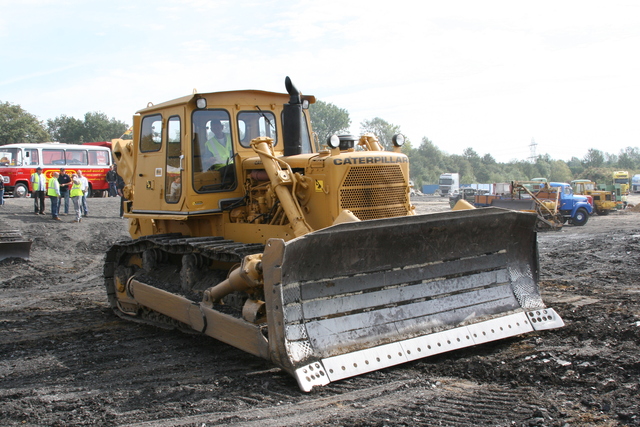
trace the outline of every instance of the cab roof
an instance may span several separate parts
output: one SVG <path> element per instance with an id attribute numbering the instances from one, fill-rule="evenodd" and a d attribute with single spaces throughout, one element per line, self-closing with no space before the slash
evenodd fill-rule
<path id="1" fill-rule="evenodd" d="M 219 102 L 214 105 L 225 105 L 238 103 L 243 100 L 247 103 L 259 103 L 258 100 L 278 100 L 278 102 L 287 103 L 290 98 L 288 94 L 283 93 L 254 90 L 239 90 L 235 91 L 229 91 L 202 93 L 195 93 L 158 104 L 149 103 L 147 107 L 137 111 L 136 114 L 143 114 L 170 107 L 185 105 L 197 98 L 206 98 L 210 101 L 219 97 Z M 311 103 L 315 103 L 316 99 L 313 95 L 302 95 L 302 99 L 306 99 Z"/>

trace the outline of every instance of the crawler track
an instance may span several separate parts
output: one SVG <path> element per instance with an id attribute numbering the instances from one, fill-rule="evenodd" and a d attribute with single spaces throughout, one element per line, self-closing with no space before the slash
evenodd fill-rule
<path id="1" fill-rule="evenodd" d="M 207 266 L 214 264 L 232 265 L 237 264 L 247 255 L 258 253 L 264 251 L 264 245 L 239 243 L 216 236 L 208 237 L 191 237 L 176 233 L 170 233 L 139 238 L 134 240 L 117 242 L 107 252 L 104 267 L 104 275 L 109 304 L 115 313 L 122 318 L 171 329 L 176 328 L 190 332 L 194 332 L 191 328 L 177 321 L 150 309 L 140 306 L 136 313 L 124 313 L 118 302 L 116 294 L 116 278 L 124 282 L 134 275 L 143 275 L 158 288 L 197 300 L 200 295 L 198 291 L 215 284 L 226 277 L 227 269 L 209 270 Z"/>

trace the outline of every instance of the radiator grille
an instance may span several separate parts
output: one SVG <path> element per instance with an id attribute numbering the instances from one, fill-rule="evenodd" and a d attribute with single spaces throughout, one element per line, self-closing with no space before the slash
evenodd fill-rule
<path id="1" fill-rule="evenodd" d="M 397 165 L 379 165 L 381 166 L 358 167 L 350 168 L 340 190 L 340 208 L 352 211 L 355 216 L 362 220 L 377 219 L 407 215 L 408 198 L 407 185 L 401 167 Z"/>

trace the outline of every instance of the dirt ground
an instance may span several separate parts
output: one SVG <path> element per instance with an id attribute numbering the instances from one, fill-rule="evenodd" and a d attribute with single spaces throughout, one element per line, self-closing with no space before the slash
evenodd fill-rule
<path id="1" fill-rule="evenodd" d="M 607 216 L 593 216 L 585 227 L 565 226 L 562 231 L 540 233 L 541 286 L 545 302 L 558 311 L 566 323 L 565 328 L 540 332 L 452 352 L 333 383 L 309 393 L 300 392 L 293 378 L 263 360 L 206 337 L 194 336 L 123 321 L 110 312 L 103 287 L 102 266 L 106 250 L 113 242 L 127 238 L 126 221 L 118 217 L 118 198 L 89 199 L 90 216 L 76 224 L 71 214 L 59 222 L 34 214 L 31 199 L 7 199 L 0 211 L 0 221 L 18 229 L 33 242 L 30 261 L 6 259 L 0 263 L 0 424 L 38 426 L 206 426 L 219 425 L 242 426 L 453 426 L 640 426 L 640 287 L 637 274 L 640 261 L 640 214 L 630 209 Z M 420 214 L 450 209 L 446 198 L 424 196 L 413 198 Z M 631 203 L 640 203 L 640 196 L 631 196 Z"/>

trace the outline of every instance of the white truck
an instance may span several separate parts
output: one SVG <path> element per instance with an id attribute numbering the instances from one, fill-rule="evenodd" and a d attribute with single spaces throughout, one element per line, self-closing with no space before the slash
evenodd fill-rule
<path id="1" fill-rule="evenodd" d="M 442 173 L 439 178 L 439 192 L 442 197 L 449 196 L 455 193 L 458 193 L 460 188 L 460 182 L 459 173 Z"/>
<path id="2" fill-rule="evenodd" d="M 640 174 L 637 174 L 632 177 L 631 187 L 631 191 L 634 193 L 640 193 Z"/>

